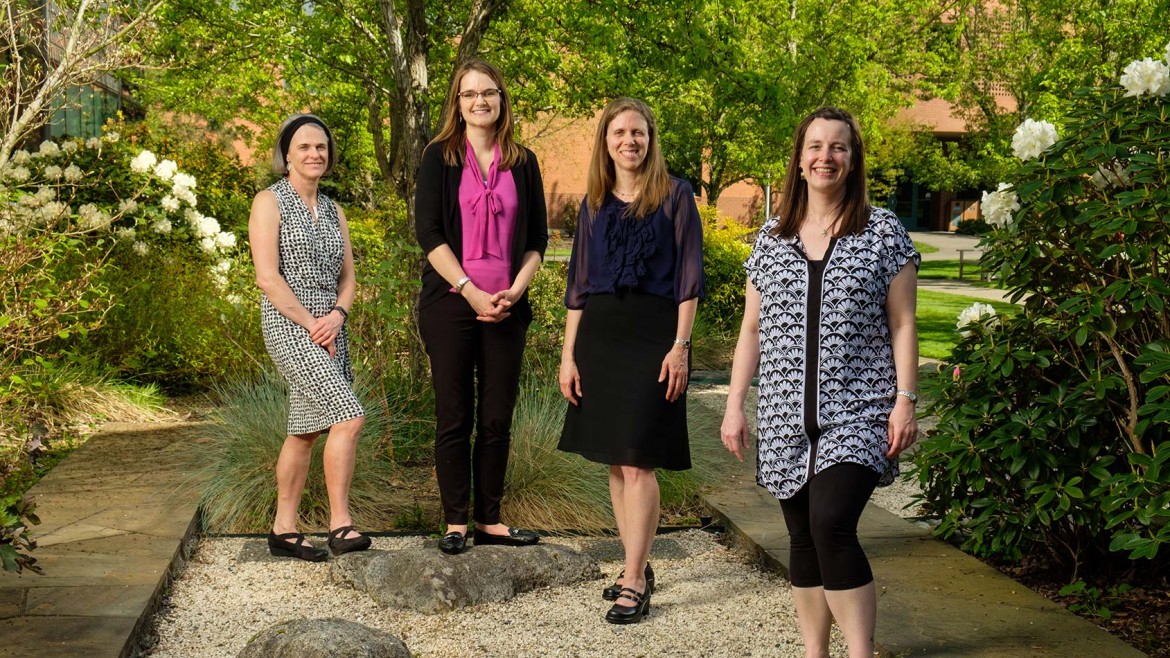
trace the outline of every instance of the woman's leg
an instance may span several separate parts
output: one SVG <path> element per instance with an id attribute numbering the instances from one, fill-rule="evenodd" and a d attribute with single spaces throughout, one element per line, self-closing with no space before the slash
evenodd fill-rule
<path id="1" fill-rule="evenodd" d="M 474 405 L 474 369 L 477 326 L 474 313 L 461 297 L 448 295 L 420 311 L 420 331 L 430 358 L 435 399 L 436 423 L 435 466 L 445 521 L 449 531 L 467 532 L 471 479 L 470 465 L 471 459 L 470 438 L 473 427 Z"/>
<path id="2" fill-rule="evenodd" d="M 832 617 L 824 593 L 821 571 L 810 525 L 810 485 L 805 485 L 793 497 L 779 501 L 790 538 L 790 577 L 806 658 L 828 658 L 830 632 Z"/>
<path id="3" fill-rule="evenodd" d="M 508 526 L 501 523 L 500 509 L 504 491 L 510 444 L 512 418 L 518 394 L 527 327 L 518 317 L 513 316 L 500 323 L 480 327 L 478 348 L 475 356 L 478 385 L 478 405 L 476 437 L 472 454 L 473 504 L 473 517 L 479 530 L 498 535 L 508 535 Z"/>
<path id="4" fill-rule="evenodd" d="M 324 450 L 324 472 L 330 506 L 330 530 L 345 526 L 353 525 L 348 506 L 348 498 L 354 470 L 357 441 L 365 419 L 361 416 L 335 424 L 330 428 Z M 357 532 L 349 531 L 337 539 L 348 539 L 358 536 Z"/>
<path id="5" fill-rule="evenodd" d="M 810 513 L 812 534 L 821 568 L 825 599 L 845 638 L 851 658 L 873 658 L 873 638 L 876 620 L 876 590 L 868 561 L 857 537 L 858 522 L 880 476 L 876 471 L 857 464 L 846 463 L 830 467 L 814 476 L 810 484 Z"/>
<path id="6" fill-rule="evenodd" d="M 657 479 L 653 469 L 641 468 L 630 466 L 611 466 L 611 494 L 614 498 L 615 517 L 621 515 L 618 524 L 625 555 L 625 574 L 622 585 L 646 594 L 645 568 L 657 529 L 660 515 L 660 493 Z M 634 606 L 636 602 L 623 596 L 617 600 L 617 605 Z M 614 479 L 620 480 L 620 486 L 615 487 Z"/>
<path id="7" fill-rule="evenodd" d="M 297 532 L 298 506 L 306 483 L 312 448 L 319 432 L 299 435 L 287 435 L 279 455 L 276 467 L 277 486 L 278 490 L 276 514 L 272 531 L 278 535 L 288 533 Z"/>

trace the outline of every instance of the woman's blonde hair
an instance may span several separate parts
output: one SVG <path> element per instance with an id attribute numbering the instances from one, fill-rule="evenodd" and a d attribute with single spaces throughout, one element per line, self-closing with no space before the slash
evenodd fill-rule
<path id="1" fill-rule="evenodd" d="M 588 175 L 587 190 L 588 206 L 591 214 L 595 214 L 614 185 L 616 176 L 614 162 L 608 153 L 607 142 L 608 125 L 620 114 L 627 111 L 637 112 L 646 121 L 648 128 L 647 152 L 639 173 L 639 191 L 636 199 L 626 210 L 627 215 L 638 218 L 652 214 L 661 206 L 670 191 L 670 180 L 659 143 L 659 132 L 653 112 L 647 104 L 640 100 L 622 97 L 613 101 L 603 110 L 596 134 Z"/>
<path id="2" fill-rule="evenodd" d="M 871 209 L 868 197 L 864 147 L 859 125 L 850 113 L 842 109 L 831 107 L 823 107 L 814 111 L 802 120 L 795 133 L 792 153 L 782 186 L 782 195 L 778 214 L 779 220 L 773 233 L 780 237 L 791 238 L 798 233 L 807 211 L 808 197 L 807 182 L 801 177 L 800 160 L 806 134 L 813 121 L 820 119 L 844 122 L 850 129 L 850 170 L 846 178 L 844 197 L 838 210 L 840 219 L 835 231 L 838 236 L 861 233 L 867 225 Z"/>
<path id="3" fill-rule="evenodd" d="M 469 72 L 476 71 L 490 77 L 500 93 L 500 110 L 495 126 L 494 140 L 500 149 L 501 156 L 499 168 L 505 171 L 527 160 L 527 152 L 515 142 L 513 136 L 514 116 L 510 99 L 504 83 L 502 74 L 496 67 L 481 59 L 471 59 L 460 66 L 452 77 L 448 94 L 444 106 L 442 126 L 431 144 L 442 144 L 444 162 L 449 166 L 461 166 L 466 152 L 466 125 L 460 112 L 459 99 L 461 80 Z"/>

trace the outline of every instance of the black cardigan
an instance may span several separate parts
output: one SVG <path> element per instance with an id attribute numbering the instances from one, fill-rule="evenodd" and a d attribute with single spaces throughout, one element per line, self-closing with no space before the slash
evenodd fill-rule
<path id="1" fill-rule="evenodd" d="M 462 223 L 459 202 L 459 187 L 463 173 L 462 166 L 449 166 L 443 161 L 442 144 L 431 143 L 424 151 L 416 179 L 415 226 L 417 240 L 425 255 L 444 244 L 448 244 L 458 260 L 462 263 Z M 520 270 L 525 252 L 537 251 L 543 259 L 548 243 L 547 214 L 542 180 L 536 155 L 525 148 L 527 159 L 511 169 L 516 187 L 519 205 L 512 244 L 511 275 L 513 280 Z M 449 293 L 451 284 L 443 279 L 428 261 L 424 264 L 419 304 L 422 309 Z M 510 310 L 526 323 L 531 321 L 532 315 L 526 291 Z"/>

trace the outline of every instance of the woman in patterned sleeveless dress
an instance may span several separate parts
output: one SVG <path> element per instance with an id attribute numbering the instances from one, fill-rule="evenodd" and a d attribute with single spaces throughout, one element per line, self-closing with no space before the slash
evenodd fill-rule
<path id="1" fill-rule="evenodd" d="M 823 107 L 804 119 L 798 128 L 783 188 L 781 212 L 763 226 L 748 261 L 745 312 L 733 364 L 729 396 L 721 433 L 724 445 L 742 460 L 748 440 L 744 404 L 752 376 L 759 365 L 757 482 L 779 499 L 791 541 L 790 578 L 807 657 L 828 658 L 830 623 L 836 618 L 853 658 L 872 657 L 877 595 L 868 561 L 857 539 L 858 520 L 875 486 L 890 484 L 897 473 L 897 456 L 915 441 L 917 429 L 915 414 L 918 350 L 915 320 L 917 252 L 896 215 L 868 204 L 863 144 L 857 122 L 845 111 Z"/>
<path id="2" fill-rule="evenodd" d="M 273 155 L 273 169 L 285 177 L 254 197 L 249 224 L 249 235 L 258 286 L 262 289 L 262 330 L 270 358 L 288 382 L 290 402 L 286 438 L 276 465 L 278 495 L 276 516 L 268 541 L 271 554 L 322 562 L 329 552 L 312 546 L 297 529 L 297 511 L 308 473 L 312 446 L 323 430 L 329 432 L 324 452 L 324 468 L 331 513 L 328 547 L 335 555 L 368 548 L 371 540 L 354 530 L 348 507 L 348 492 L 354 468 L 356 445 L 364 420 L 364 411 L 353 391 L 345 322 L 355 296 L 354 266 L 347 224 L 343 211 L 317 190 L 321 177 L 331 171 L 336 161 L 335 147 L 327 126 L 314 115 L 293 115 L 281 125 Z"/>

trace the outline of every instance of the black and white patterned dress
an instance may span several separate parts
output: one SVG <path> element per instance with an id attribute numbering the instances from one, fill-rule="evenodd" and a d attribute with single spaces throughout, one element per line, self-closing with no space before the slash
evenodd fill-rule
<path id="1" fill-rule="evenodd" d="M 839 463 L 857 463 L 881 473 L 880 487 L 892 483 L 898 472 L 897 461 L 886 459 L 888 417 L 895 404 L 896 374 L 885 306 L 890 282 L 907 262 L 921 260 L 903 226 L 892 212 L 874 208 L 863 233 L 833 239 L 821 263 L 809 263 L 799 237 L 777 238 L 772 232 L 779 220 L 772 219 L 763 226 L 744 268 L 761 297 L 759 325 L 760 341 L 757 483 L 778 498 L 787 499 L 796 494 L 811 476 Z"/>
<path id="2" fill-rule="evenodd" d="M 364 411 L 353 391 L 346 327 L 342 326 L 335 341 L 336 356 L 331 358 L 326 350 L 312 341 L 307 330 L 281 314 L 263 294 L 261 307 L 263 336 L 270 357 L 288 383 L 290 403 L 287 426 L 288 434 L 305 434 L 323 430 L 337 423 L 364 415 Z M 303 306 L 316 318 L 327 314 L 336 303 L 338 280 L 344 260 L 344 245 L 336 207 L 328 197 L 318 194 L 316 221 L 288 179 L 283 179 L 268 188 L 278 200 L 280 215 L 279 240 L 279 272 Z"/>

